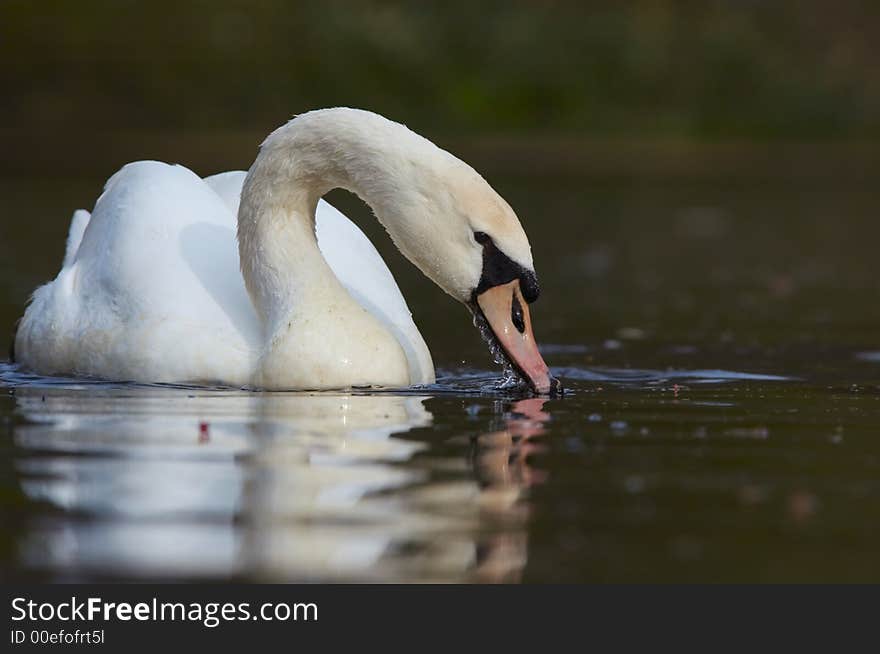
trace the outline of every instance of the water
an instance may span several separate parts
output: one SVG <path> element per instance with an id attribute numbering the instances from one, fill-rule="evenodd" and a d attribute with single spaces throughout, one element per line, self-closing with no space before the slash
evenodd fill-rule
<path id="1" fill-rule="evenodd" d="M 333 200 L 366 227 L 396 275 L 439 366 L 438 384 L 401 393 L 274 393 L 39 378 L 0 363 L 0 511 L 0 564 L 6 578 L 54 580 L 473 581 L 879 581 L 880 577 L 880 287 L 876 256 L 878 199 L 869 185 L 726 178 L 666 179 L 548 178 L 509 174 L 490 179 L 518 211 L 530 234 L 543 293 L 531 312 L 544 357 L 567 388 L 563 399 L 528 399 L 501 385 L 501 378 L 467 313 L 402 262 L 360 205 L 339 194 Z M 101 179 L 0 180 L 5 205 L 0 230 L 0 324 L 12 325 L 29 290 L 58 270 L 69 209 L 92 203 Z"/>

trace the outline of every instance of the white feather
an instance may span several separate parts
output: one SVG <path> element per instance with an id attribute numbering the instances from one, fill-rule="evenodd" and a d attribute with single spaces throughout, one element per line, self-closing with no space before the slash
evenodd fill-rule
<path id="1" fill-rule="evenodd" d="M 82 208 L 74 212 L 72 218 L 68 236 L 63 264 L 63 267 L 67 267 L 73 263 L 80 245 L 84 233 L 90 219 L 90 213 Z"/>

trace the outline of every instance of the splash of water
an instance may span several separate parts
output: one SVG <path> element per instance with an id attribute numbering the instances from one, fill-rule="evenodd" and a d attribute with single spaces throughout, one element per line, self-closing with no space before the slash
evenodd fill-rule
<path id="1" fill-rule="evenodd" d="M 502 347 L 484 316 L 478 311 L 472 311 L 473 323 L 486 343 L 493 361 L 502 367 L 502 377 L 497 387 L 501 390 L 507 390 L 528 385 L 511 361 Z"/>

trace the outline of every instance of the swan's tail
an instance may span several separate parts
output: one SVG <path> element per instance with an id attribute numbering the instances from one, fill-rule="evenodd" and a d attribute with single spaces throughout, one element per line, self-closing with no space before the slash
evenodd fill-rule
<path id="1" fill-rule="evenodd" d="M 91 216 L 88 211 L 80 209 L 75 211 L 71 219 L 63 264 L 64 269 L 74 262 L 85 232 L 90 220 Z M 22 318 L 18 319 L 13 327 L 11 343 L 8 352 L 8 358 L 11 363 L 15 363 L 16 359 L 15 345 L 18 331 Z M 33 301 L 33 295 L 29 301 Z"/>
<path id="2" fill-rule="evenodd" d="M 77 253 L 87 226 L 90 220 L 90 213 L 82 208 L 74 212 L 70 225 L 63 266 L 66 267 L 73 263 Z"/>

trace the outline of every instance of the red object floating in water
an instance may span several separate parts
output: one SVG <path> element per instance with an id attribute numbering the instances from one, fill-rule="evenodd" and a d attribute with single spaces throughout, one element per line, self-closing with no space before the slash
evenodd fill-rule
<path id="1" fill-rule="evenodd" d="M 203 421 L 199 423 L 199 442 L 202 443 L 209 441 L 209 424 Z"/>

